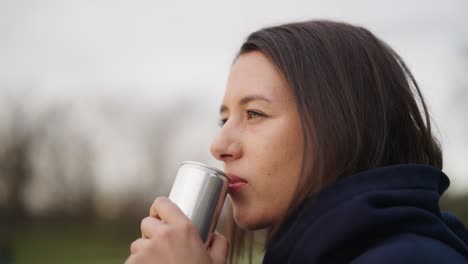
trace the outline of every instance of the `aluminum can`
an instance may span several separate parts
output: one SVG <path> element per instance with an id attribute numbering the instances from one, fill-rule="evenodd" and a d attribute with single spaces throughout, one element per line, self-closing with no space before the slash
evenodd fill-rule
<path id="1" fill-rule="evenodd" d="M 206 247 L 209 244 L 220 215 L 228 190 L 229 182 L 227 176 L 220 170 L 214 167 L 202 163 L 191 161 L 184 161 L 181 165 L 178 171 L 169 195 L 169 199 L 177 205 L 192 222 L 198 231 Z"/>

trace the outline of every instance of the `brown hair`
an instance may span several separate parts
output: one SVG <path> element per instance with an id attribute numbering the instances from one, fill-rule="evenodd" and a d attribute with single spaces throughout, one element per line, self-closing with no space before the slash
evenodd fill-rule
<path id="1" fill-rule="evenodd" d="M 439 145 L 433 136 L 428 110 L 420 90 L 413 76 L 400 56 L 385 43 L 364 28 L 344 23 L 320 20 L 286 24 L 262 29 L 251 34 L 242 46 L 238 56 L 253 51 L 258 51 L 267 56 L 283 76 L 295 98 L 303 129 L 305 149 L 303 158 L 302 173 L 295 196 L 284 220 L 307 198 L 315 194 L 326 185 L 343 177 L 371 168 L 402 163 L 428 164 L 442 169 L 442 153 Z M 238 242 L 243 240 L 242 232 L 233 224 L 231 231 L 231 262 L 241 251 Z M 278 227 L 272 227 L 269 237 L 270 239 Z M 243 245 L 251 248 L 252 241 Z"/>

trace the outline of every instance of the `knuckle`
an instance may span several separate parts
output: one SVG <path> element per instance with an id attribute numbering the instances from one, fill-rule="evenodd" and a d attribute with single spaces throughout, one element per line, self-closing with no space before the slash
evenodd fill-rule
<path id="1" fill-rule="evenodd" d="M 154 239 L 149 239 L 146 244 L 144 248 L 145 252 L 149 254 L 152 252 L 157 251 L 160 246 L 160 244 L 158 244 L 158 241 Z"/>
<path id="2" fill-rule="evenodd" d="M 141 240 L 139 239 L 135 240 L 135 241 L 131 243 L 130 248 L 130 250 L 131 254 L 135 254 L 139 249 L 141 244 Z"/>
<path id="3" fill-rule="evenodd" d="M 154 200 L 152 205 L 151 206 L 149 210 L 149 214 L 151 215 L 155 213 L 156 212 L 155 208 L 160 205 L 167 202 L 168 198 L 164 196 L 160 196 L 158 197 Z"/>
<path id="4" fill-rule="evenodd" d="M 167 202 L 168 198 L 164 196 L 160 196 L 156 198 L 154 202 L 155 204 L 158 203 L 158 204 Z"/>
<path id="5" fill-rule="evenodd" d="M 140 226 L 142 231 L 148 229 L 148 228 L 151 224 L 151 220 L 150 217 L 146 217 L 142 219 Z"/>
<path id="6" fill-rule="evenodd" d="M 147 238 L 151 237 L 154 232 L 157 228 L 157 225 L 153 217 L 149 216 L 142 219 L 140 227 L 141 233 L 143 238 Z"/>
<path id="7" fill-rule="evenodd" d="M 172 236 L 173 231 L 172 230 L 171 228 L 163 228 L 159 230 L 159 237 L 164 240 L 170 240 Z"/>
<path id="8" fill-rule="evenodd" d="M 217 242 L 218 243 L 224 247 L 228 249 L 230 248 L 230 243 L 228 239 L 224 236 L 218 233 L 218 234 L 214 235 L 216 236 L 215 238 Z"/>
<path id="9" fill-rule="evenodd" d="M 196 230 L 194 225 L 190 222 L 188 221 L 184 221 L 184 222 L 180 224 L 180 229 L 183 233 L 183 234 L 187 236 L 191 236 L 195 234 L 196 234 Z"/>
<path id="10" fill-rule="evenodd" d="M 137 244 L 135 242 L 131 243 L 130 248 L 130 250 L 131 254 L 135 254 L 137 252 L 138 248 Z"/>
<path id="11" fill-rule="evenodd" d="M 150 216 L 146 216 L 148 217 L 143 218 L 141 222 L 141 225 L 142 227 L 147 226 L 149 225 L 151 221 Z"/>

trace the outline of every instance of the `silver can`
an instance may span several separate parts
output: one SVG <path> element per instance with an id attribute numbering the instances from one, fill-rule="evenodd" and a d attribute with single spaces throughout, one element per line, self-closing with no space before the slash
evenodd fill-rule
<path id="1" fill-rule="evenodd" d="M 202 163 L 191 161 L 186 161 L 181 164 L 169 195 L 169 199 L 176 204 L 193 223 L 197 229 L 206 247 L 209 244 L 220 214 L 227 194 L 229 183 L 227 176 L 221 171 L 211 166 Z"/>

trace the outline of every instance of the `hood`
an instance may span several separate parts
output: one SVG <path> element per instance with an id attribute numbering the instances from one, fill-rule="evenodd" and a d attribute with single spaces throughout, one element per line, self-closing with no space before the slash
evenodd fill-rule
<path id="1" fill-rule="evenodd" d="M 437 240 L 447 245 L 468 259 L 468 234 L 463 224 L 450 214 L 441 213 L 439 207 L 439 198 L 449 185 L 449 178 L 440 170 L 429 165 L 406 164 L 372 169 L 346 177 L 326 187 L 317 195 L 304 202 L 294 214 L 285 221 L 268 245 L 264 258 L 264 263 L 294 263 L 293 259 L 298 256 L 305 257 L 311 263 L 335 263 L 348 262 L 358 256 L 383 239 L 396 236 L 400 234 L 414 234 L 431 240 Z"/>

